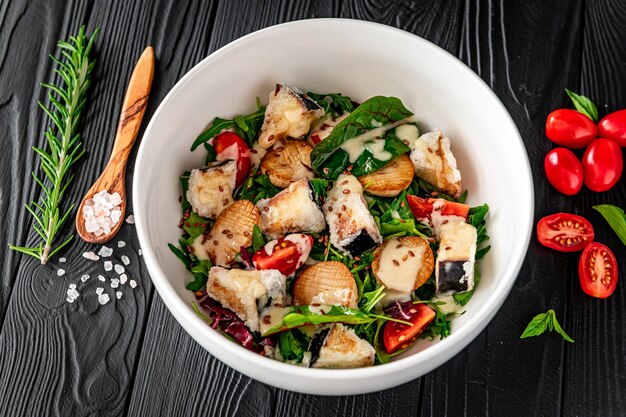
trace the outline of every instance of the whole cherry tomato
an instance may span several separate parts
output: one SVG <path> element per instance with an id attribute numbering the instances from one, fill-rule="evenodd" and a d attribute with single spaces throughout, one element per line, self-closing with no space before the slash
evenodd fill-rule
<path id="1" fill-rule="evenodd" d="M 236 161 L 237 167 L 236 186 L 242 185 L 249 173 L 252 165 L 250 154 L 250 149 L 243 139 L 234 133 L 229 131 L 221 133 L 214 138 L 212 143 L 216 153 L 216 160 L 221 161 L 230 159 Z"/>
<path id="2" fill-rule="evenodd" d="M 583 148 L 589 144 L 597 135 L 597 128 L 592 120 L 580 112 L 570 109 L 558 109 L 549 114 L 546 121 L 546 135 L 550 140 L 559 145 L 575 149 Z"/>
<path id="3" fill-rule="evenodd" d="M 598 138 L 591 143 L 585 152 L 582 160 L 584 179 L 585 185 L 590 189 L 597 192 L 607 191 L 615 185 L 621 176 L 623 168 L 623 158 L 621 149 L 615 141 L 603 138 Z"/>
<path id="4" fill-rule="evenodd" d="M 617 142 L 620 146 L 625 147 L 626 145 L 626 108 L 609 114 L 602 119 L 598 124 L 599 136 L 611 139 Z"/>
<path id="5" fill-rule="evenodd" d="M 555 148 L 546 155 L 544 162 L 544 168 L 548 181 L 560 192 L 566 195 L 574 195 L 580 190 L 583 184 L 583 169 L 581 163 L 573 152 L 564 148 Z"/>
<path id="6" fill-rule="evenodd" d="M 579 277 L 581 286 L 584 292 L 591 296 L 599 298 L 607 298 L 613 293 L 616 287 L 618 276 L 618 271 L 616 259 L 611 250 L 606 246 L 597 242 L 593 242 L 587 246 L 581 255 L 579 262 Z"/>

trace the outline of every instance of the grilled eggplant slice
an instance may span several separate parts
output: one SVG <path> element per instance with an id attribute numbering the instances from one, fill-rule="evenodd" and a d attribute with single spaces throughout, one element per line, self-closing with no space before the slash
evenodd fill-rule
<path id="1" fill-rule="evenodd" d="M 282 140 L 273 149 L 266 153 L 261 162 L 261 170 L 263 174 L 268 174 L 271 183 L 276 186 L 282 188 L 288 187 L 290 183 L 305 178 L 314 179 L 314 172 L 311 167 L 310 153 L 312 149 L 310 145 L 306 142 L 301 140 Z"/>
<path id="2" fill-rule="evenodd" d="M 358 337 L 353 329 L 348 328 L 342 324 L 333 324 L 325 336 L 324 334 L 325 330 L 320 331 L 323 341 L 320 348 L 319 338 L 314 337 L 311 344 L 312 358 L 312 368 L 331 368 L 340 369 L 355 368 L 373 366 L 375 357 L 375 349 L 366 341 Z"/>
<path id="3" fill-rule="evenodd" d="M 302 137 L 308 133 L 313 123 L 318 119 L 324 115 L 324 110 L 313 100 L 308 97 L 305 93 L 294 87 L 289 87 L 282 84 L 277 84 L 275 89 L 269 94 L 269 103 L 265 112 L 265 116 L 258 142 L 264 148 L 268 148 L 281 139 L 289 137 L 296 138 Z"/>
<path id="4" fill-rule="evenodd" d="M 412 161 L 406 153 L 393 159 L 387 164 L 380 169 L 358 178 L 365 191 L 371 195 L 385 197 L 394 197 L 398 195 L 403 191 L 409 187 L 414 177 L 414 167 Z"/>
<path id="5" fill-rule="evenodd" d="M 372 265 L 372 270 L 378 282 L 391 291 L 401 294 L 408 294 L 417 289 L 427 281 L 433 272 L 434 264 L 434 258 L 429 243 L 423 238 L 416 236 L 406 236 L 388 240 L 374 251 Z"/>
<path id="6" fill-rule="evenodd" d="M 294 233 L 306 231 L 313 232 L 320 232 L 325 229 L 326 225 L 323 214 L 313 199 L 313 191 L 308 179 L 304 178 L 292 183 L 285 189 L 270 199 L 262 199 L 257 204 L 261 214 L 261 229 L 263 233 L 272 239 L 277 239 L 283 237 L 289 233 Z"/>
<path id="7" fill-rule="evenodd" d="M 440 244 L 437 255 L 437 260 L 435 273 L 437 293 L 469 291 L 474 288 L 474 276 L 475 258 L 477 243 L 477 229 L 468 223 L 456 222 L 444 224 L 440 228 Z"/>
<path id="8" fill-rule="evenodd" d="M 252 234 L 254 225 L 260 224 L 260 214 L 258 208 L 253 204 L 246 200 L 241 200 L 233 203 L 221 212 L 209 234 L 201 235 L 194 241 L 193 247 L 195 255 L 200 259 L 210 259 L 214 265 L 223 266 L 227 266 L 232 263 L 242 247 L 248 247 L 252 241 Z"/>
<path id="9" fill-rule="evenodd" d="M 222 211 L 222 210 L 233 202 L 232 193 L 235 187 L 236 175 L 237 170 L 235 161 L 231 160 L 206 168 L 192 170 L 189 179 L 189 187 L 187 191 L 186 196 L 191 205 L 193 210 L 201 216 L 211 219 L 215 219 Z"/>
<path id="10" fill-rule="evenodd" d="M 363 196 L 363 188 L 355 176 L 342 174 L 335 182 L 333 187 L 330 191 L 323 207 L 324 214 L 330 230 L 330 241 L 334 246 L 350 256 L 356 256 L 382 243 L 382 238 L 372 215 Z"/>
<path id="11" fill-rule="evenodd" d="M 357 302 L 358 292 L 354 278 L 348 269 L 343 263 L 335 261 L 327 261 L 318 263 L 306 269 L 299 275 L 294 284 L 293 294 L 293 298 L 294 305 L 309 305 L 316 304 L 339 305 L 351 308 L 357 308 Z"/>
<path id="12" fill-rule="evenodd" d="M 457 163 L 455 158 L 452 153 L 450 139 L 445 136 L 438 129 L 420 136 L 413 146 L 410 156 L 413 163 L 416 175 L 434 185 L 446 193 L 457 199 L 462 193 L 461 174 L 457 167 Z"/>

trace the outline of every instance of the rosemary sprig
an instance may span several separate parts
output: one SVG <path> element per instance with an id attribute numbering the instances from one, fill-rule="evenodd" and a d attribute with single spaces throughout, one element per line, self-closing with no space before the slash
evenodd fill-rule
<path id="1" fill-rule="evenodd" d="M 33 178 L 43 191 L 39 202 L 34 201 L 24 206 L 34 219 L 33 227 L 42 240 L 38 246 L 30 247 L 8 245 L 11 249 L 37 258 L 44 264 L 74 238 L 72 234 L 54 247 L 57 240 L 57 234 L 74 209 L 74 203 L 65 209 L 61 207 L 63 196 L 74 176 L 70 172 L 70 168 L 86 153 L 77 130 L 81 114 L 86 102 L 86 96 L 95 62 L 88 58 L 99 30 L 95 31 L 88 40 L 85 35 L 85 29 L 83 25 L 76 36 L 71 36 L 69 41 L 59 41 L 57 45 L 60 50 L 60 57 L 49 56 L 56 66 L 53 71 L 62 79 L 60 85 L 41 83 L 48 91 L 49 108 L 40 101 L 39 105 L 53 122 L 52 126 L 44 133 L 49 149 L 32 147 L 40 158 L 43 177 L 32 172 Z"/>

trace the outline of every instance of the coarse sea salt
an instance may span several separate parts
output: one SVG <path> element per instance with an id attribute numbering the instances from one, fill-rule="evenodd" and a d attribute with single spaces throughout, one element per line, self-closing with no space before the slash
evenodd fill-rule
<path id="1" fill-rule="evenodd" d="M 117 291 L 116 294 L 117 299 L 121 299 L 122 295 L 122 292 L 121 291 Z"/>
<path id="2" fill-rule="evenodd" d="M 130 264 L 130 260 L 128 256 L 124 255 L 121 258 L 121 259 L 124 264 L 124 265 L 128 265 Z"/>
<path id="3" fill-rule="evenodd" d="M 98 253 L 99 256 L 104 257 L 109 257 L 112 255 L 113 251 L 113 249 L 106 246 L 102 246 Z"/>
<path id="4" fill-rule="evenodd" d="M 64 257 L 60 257 L 62 258 L 59 258 L 59 262 L 62 263 L 64 263 L 68 260 Z"/>
<path id="5" fill-rule="evenodd" d="M 126 274 L 125 275 L 124 273 L 120 275 L 120 282 L 122 285 L 126 283 L 128 278 Z"/>
<path id="6" fill-rule="evenodd" d="M 138 249 L 138 255 L 141 256 L 142 256 L 142 253 L 143 255 L 142 249 Z"/>
<path id="7" fill-rule="evenodd" d="M 101 287 L 97 287 L 96 290 L 96 294 L 99 295 L 103 294 L 104 290 L 105 289 Z"/>
<path id="8" fill-rule="evenodd" d="M 57 271 L 57 275 L 60 276 L 64 275 L 66 271 L 63 269 L 59 268 Z"/>
<path id="9" fill-rule="evenodd" d="M 133 288 L 137 287 L 137 282 L 135 280 L 131 279 L 129 282 L 130 286 Z"/>
<path id="10" fill-rule="evenodd" d="M 111 280 L 111 288 L 117 288 L 119 286 L 120 280 L 116 278 L 115 278 Z"/>
<path id="11" fill-rule="evenodd" d="M 105 277 L 102 275 L 98 275 L 98 279 L 103 282 L 105 282 Z"/>
<path id="12" fill-rule="evenodd" d="M 134 215 L 130 214 L 132 215 L 130 215 L 126 218 L 126 222 L 129 224 L 134 224 L 135 222 Z"/>
<path id="13" fill-rule="evenodd" d="M 92 251 L 87 251 L 89 252 L 84 252 L 82 256 L 88 260 L 97 261 L 101 258 Z"/>
<path id="14" fill-rule="evenodd" d="M 107 271 L 107 272 L 112 270 L 113 268 L 113 266 L 112 261 L 104 261 L 104 270 Z"/>
<path id="15" fill-rule="evenodd" d="M 104 305 L 110 301 L 110 298 L 108 294 L 102 294 L 98 296 L 98 300 L 101 305 Z"/>
<path id="16" fill-rule="evenodd" d="M 114 227 L 120 220 L 122 214 L 120 205 L 122 202 L 121 196 L 116 192 L 110 195 L 106 190 L 102 190 L 89 199 L 85 200 L 82 211 L 83 218 L 85 222 L 85 228 L 88 233 L 92 233 L 97 236 L 108 235 Z"/>
<path id="17" fill-rule="evenodd" d="M 126 244 L 124 241 L 119 241 L 117 244 L 118 248 L 122 248 L 127 245 Z"/>
<path id="18" fill-rule="evenodd" d="M 88 274 L 85 274 L 81 276 L 81 280 L 83 283 L 87 281 L 90 277 Z"/>
<path id="19" fill-rule="evenodd" d="M 70 303 L 72 303 L 76 300 L 79 295 L 78 291 L 76 289 L 76 284 L 70 284 L 67 291 L 67 296 L 66 301 Z"/>
<path id="20" fill-rule="evenodd" d="M 114 269 L 117 274 L 120 275 L 125 272 L 125 268 L 121 265 L 119 264 L 115 264 Z"/>

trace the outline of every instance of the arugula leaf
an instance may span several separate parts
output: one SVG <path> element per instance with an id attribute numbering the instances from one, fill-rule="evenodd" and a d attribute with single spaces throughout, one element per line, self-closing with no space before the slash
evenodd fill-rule
<path id="1" fill-rule="evenodd" d="M 194 274 L 194 280 L 187 283 L 186 285 L 186 289 L 195 292 L 200 290 L 206 283 L 208 279 L 208 273 L 212 266 L 211 260 L 198 260 L 198 263 L 192 267 L 190 271 Z"/>
<path id="2" fill-rule="evenodd" d="M 609 224 L 612 229 L 617 235 L 625 246 L 626 244 L 626 215 L 623 209 L 613 205 L 606 204 L 604 205 L 597 205 L 592 207 L 599 212 L 605 219 Z"/>
<path id="3" fill-rule="evenodd" d="M 463 292 L 458 292 L 453 295 L 454 300 L 461 306 L 465 306 L 472 296 L 475 288 L 480 280 L 480 275 L 478 265 L 475 264 L 474 273 L 474 287 L 472 290 Z M 489 246 L 483 249 L 488 249 L 491 247 Z"/>
<path id="4" fill-rule="evenodd" d="M 315 197 L 317 203 L 321 205 L 321 201 L 327 197 L 327 190 L 331 184 L 331 181 L 326 180 L 321 178 L 313 178 L 315 179 L 310 179 L 310 183 L 313 189 Z"/>
<path id="5" fill-rule="evenodd" d="M 558 322 L 554 310 L 550 309 L 546 313 L 542 313 L 535 316 L 528 325 L 520 338 L 534 337 L 540 335 L 546 331 L 546 330 L 555 331 L 563 337 L 563 339 L 574 344 L 574 341 L 571 337 L 567 335 Z"/>
<path id="6" fill-rule="evenodd" d="M 359 307 L 361 311 L 366 312 L 370 312 L 378 303 L 380 301 L 385 297 L 385 287 L 386 286 L 382 285 L 375 290 L 368 292 L 363 292 L 359 301 Z"/>
<path id="7" fill-rule="evenodd" d="M 425 339 L 427 338 L 432 341 L 435 337 L 439 336 L 441 340 L 442 339 L 450 335 L 450 322 L 447 318 L 449 314 L 445 314 L 439 307 L 437 302 L 433 302 L 428 300 L 422 300 L 418 301 L 415 301 L 414 304 L 420 303 L 427 304 L 435 310 L 436 315 L 433 321 L 426 330 L 419 338 Z"/>
<path id="8" fill-rule="evenodd" d="M 209 166 L 208 165 L 216 160 L 216 153 L 215 149 L 212 145 L 205 141 L 204 146 L 207 151 L 207 156 L 205 160 L 205 165 Z"/>
<path id="9" fill-rule="evenodd" d="M 377 319 L 361 311 L 341 306 L 321 306 L 312 310 L 310 306 L 293 306 L 284 308 L 284 316 L 281 324 L 272 327 L 263 333 L 263 337 L 269 336 L 283 331 L 310 324 L 316 325 L 330 323 L 359 324 L 369 323 Z"/>
<path id="10" fill-rule="evenodd" d="M 598 111 L 596 105 L 588 98 L 584 96 L 577 94 L 566 88 L 565 91 L 572 101 L 575 108 L 579 112 L 585 115 L 595 122 L 599 121 L 598 120 Z"/>
<path id="11" fill-rule="evenodd" d="M 385 321 L 379 319 L 374 337 L 373 344 L 376 354 L 376 360 L 381 364 L 390 363 L 390 356 L 381 342 L 382 337 L 381 333 L 381 329 L 384 327 Z"/>
<path id="12" fill-rule="evenodd" d="M 255 204 L 262 199 L 274 197 L 277 194 L 282 190 L 272 184 L 267 174 L 258 175 L 258 169 L 256 168 L 240 188 L 235 194 L 235 199 L 239 200 L 243 199 L 248 200 Z"/>
<path id="13" fill-rule="evenodd" d="M 410 150 L 391 130 L 384 134 L 384 148 L 391 156 L 388 160 L 379 160 L 366 148 L 354 163 L 350 163 L 348 153 L 340 148 L 343 143 L 374 128 L 373 123 L 378 123 L 386 125 L 405 119 L 413 115 L 402 103 L 398 98 L 377 96 L 371 98 L 360 105 L 345 119 L 336 126 L 328 137 L 317 145 L 311 153 L 311 159 L 314 170 L 321 176 L 335 180 L 349 165 L 353 166 L 352 173 L 357 176 L 365 175 L 378 169 L 385 165 L 389 160 Z"/>
<path id="14" fill-rule="evenodd" d="M 255 253 L 263 247 L 264 247 L 266 243 L 262 233 L 258 225 L 255 224 L 253 228 L 252 239 L 253 250 L 254 252 Z"/>
<path id="15" fill-rule="evenodd" d="M 278 335 L 278 347 L 282 357 L 288 362 L 299 363 L 302 361 L 304 354 L 308 349 L 310 342 L 310 338 L 297 329 L 296 329 L 283 332 Z"/>
<path id="16" fill-rule="evenodd" d="M 213 119 L 212 123 L 200 134 L 192 144 L 191 151 L 193 151 L 200 145 L 205 143 L 223 131 L 229 129 L 234 128 L 236 133 L 247 141 L 251 147 L 258 134 L 264 118 L 265 106 L 259 106 L 257 110 L 250 114 L 237 116 L 233 119 L 225 119 L 217 117 Z"/>
<path id="17" fill-rule="evenodd" d="M 182 261 L 186 268 L 186 269 L 190 270 L 191 268 L 191 260 L 189 256 L 182 250 L 174 245 L 168 242 L 168 246 L 171 251 Z"/>
<path id="18" fill-rule="evenodd" d="M 341 115 L 352 112 L 354 110 L 354 106 L 350 97 L 345 96 L 340 93 L 334 93 L 320 94 L 312 92 L 307 92 L 307 95 L 323 108 L 326 114 L 330 111 L 336 115 Z"/>

